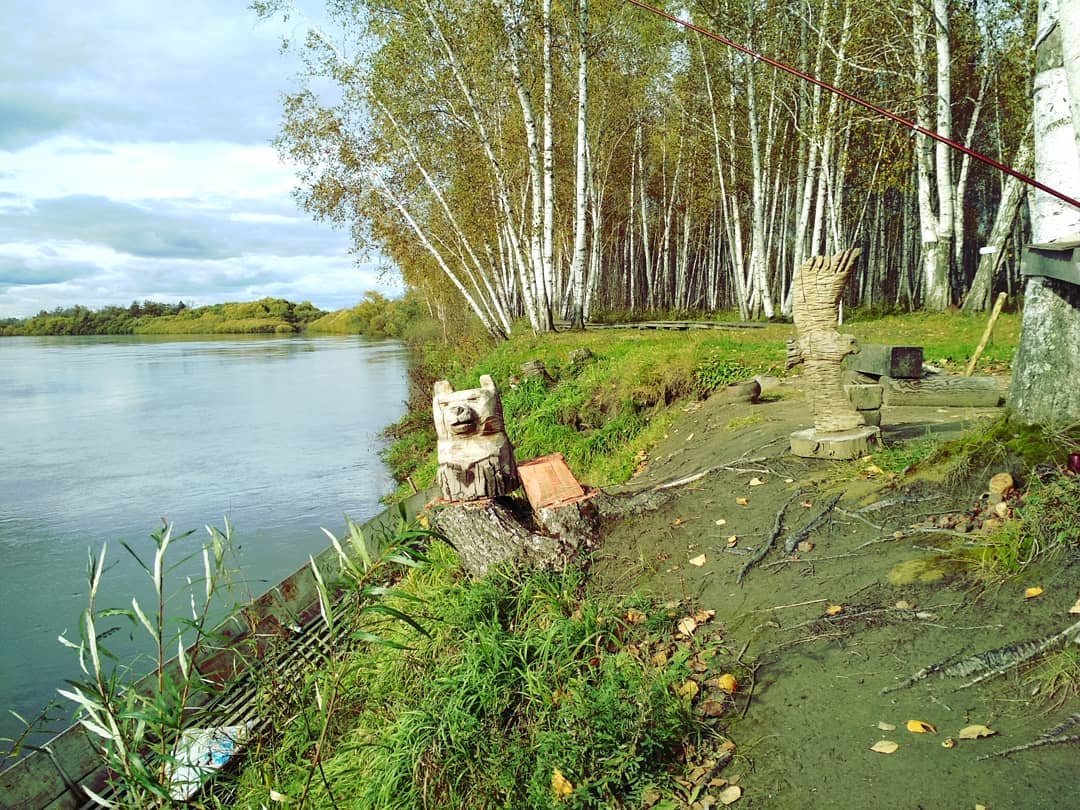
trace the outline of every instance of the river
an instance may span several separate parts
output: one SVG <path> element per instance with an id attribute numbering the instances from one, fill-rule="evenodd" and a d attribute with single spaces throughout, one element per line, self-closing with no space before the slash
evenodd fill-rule
<path id="1" fill-rule="evenodd" d="M 177 547 L 177 558 L 207 538 L 204 526 L 231 523 L 236 550 L 234 599 L 262 592 L 328 546 L 320 526 L 341 533 L 346 515 L 360 522 L 376 513 L 393 482 L 378 456 L 381 429 L 401 416 L 407 396 L 407 356 L 402 344 L 351 337 L 294 337 L 178 338 L 0 338 L 0 568 L 0 738 L 15 735 L 22 728 L 7 709 L 31 718 L 78 669 L 76 654 L 56 641 L 61 632 L 77 641 L 79 616 L 87 601 L 87 552 L 107 544 L 112 568 L 103 575 L 101 606 L 130 605 L 131 595 L 150 601 L 147 577 L 120 544 L 122 540 L 152 559 L 150 534 L 166 520 L 175 526 L 174 534 L 197 530 Z M 49 728 L 60 729 L 71 720 L 71 706 L 63 706 Z M 126 628 L 112 640 L 123 650 L 130 644 Z"/>

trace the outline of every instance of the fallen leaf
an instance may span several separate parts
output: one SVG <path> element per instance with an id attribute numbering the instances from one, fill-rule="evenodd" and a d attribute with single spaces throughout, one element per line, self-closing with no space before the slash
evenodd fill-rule
<path id="1" fill-rule="evenodd" d="M 834 604 L 827 606 L 825 612 L 827 616 L 833 616 L 837 615 L 843 611 L 843 606 Z"/>
<path id="2" fill-rule="evenodd" d="M 731 548 L 736 546 L 738 541 L 737 535 L 732 535 L 727 538 L 726 543 L 727 547 Z M 1077 603 L 1080 605 L 1080 602 Z"/>
<path id="3" fill-rule="evenodd" d="M 767 482 L 759 478 L 755 477 L 749 481 L 749 486 L 758 486 L 763 485 Z"/>
<path id="4" fill-rule="evenodd" d="M 646 614 L 640 611 L 633 609 L 627 611 L 625 618 L 627 622 L 632 625 L 637 625 L 643 623 L 647 618 Z"/>
<path id="5" fill-rule="evenodd" d="M 975 806 L 975 810 L 987 810 L 986 806 L 982 804 L 976 804 Z"/>
<path id="6" fill-rule="evenodd" d="M 811 541 L 801 541 L 797 546 L 797 551 L 804 553 L 812 551 L 816 545 Z"/>
<path id="7" fill-rule="evenodd" d="M 886 754 L 890 754 L 894 752 L 899 748 L 899 744 L 893 741 L 887 740 L 881 740 L 873 745 L 870 749 L 876 752 Z"/>
<path id="8" fill-rule="evenodd" d="M 943 740 L 941 744 L 943 748 L 950 749 L 956 746 L 956 742 L 953 738 L 949 737 Z"/>
<path id="9" fill-rule="evenodd" d="M 873 464 L 869 464 L 864 470 L 864 472 L 872 476 L 873 475 L 881 474 L 885 471 L 878 466 Z"/>
<path id="10" fill-rule="evenodd" d="M 726 520 L 721 518 L 714 521 L 715 525 L 719 526 L 723 526 L 726 525 Z"/>
<path id="11" fill-rule="evenodd" d="M 937 733 L 937 729 L 932 724 L 919 720 L 908 720 L 906 724 L 907 730 L 912 733 Z"/>
<path id="12" fill-rule="evenodd" d="M 694 437 L 694 433 L 690 433 L 686 438 L 686 441 L 691 441 Z"/>
<path id="13" fill-rule="evenodd" d="M 744 497 L 738 497 L 735 499 L 737 505 L 745 506 L 749 504 L 748 498 Z"/>
<path id="14" fill-rule="evenodd" d="M 697 628 L 698 624 L 693 617 L 687 616 L 679 620 L 677 627 L 680 634 L 688 637 L 692 635 Z"/>
<path id="15" fill-rule="evenodd" d="M 662 669 L 668 662 L 668 656 L 665 650 L 660 650 L 653 655 L 651 659 L 652 664 Z"/>
<path id="16" fill-rule="evenodd" d="M 705 565 L 707 561 L 706 555 L 702 554 L 688 560 L 689 564 L 697 567 L 701 567 Z"/>
<path id="17" fill-rule="evenodd" d="M 681 518 L 676 518 L 673 522 L 673 526 L 677 527 L 683 524 L 683 519 Z"/>
<path id="18" fill-rule="evenodd" d="M 880 730 L 887 731 L 892 731 L 897 727 L 893 724 L 888 723 L 880 720 L 877 726 Z"/>
<path id="19" fill-rule="evenodd" d="M 1042 587 L 1035 586 L 1027 588 L 1024 592 L 1024 599 L 1030 599 L 1035 598 L 1039 596 L 1044 592 Z"/>
<path id="20" fill-rule="evenodd" d="M 805 500 L 800 503 L 800 507 L 808 509 L 813 507 L 813 501 Z"/>
<path id="21" fill-rule="evenodd" d="M 730 805 L 742 797 L 742 788 L 737 785 L 730 785 L 720 792 L 717 797 L 723 806 Z"/>
<path id="22" fill-rule="evenodd" d="M 572 783 L 566 779 L 558 768 L 555 768 L 552 777 L 552 787 L 556 797 L 558 799 L 572 795 L 574 789 Z"/>
<path id="23" fill-rule="evenodd" d="M 691 679 L 687 679 L 678 689 L 678 695 L 682 698 L 691 700 L 699 694 L 700 688 L 697 682 Z"/>
<path id="24" fill-rule="evenodd" d="M 791 478 L 785 478 L 784 480 L 786 484 L 794 483 L 795 479 Z"/>
<path id="25" fill-rule="evenodd" d="M 895 609 L 900 610 L 910 610 L 913 606 L 905 600 L 900 600 L 894 605 Z"/>
<path id="26" fill-rule="evenodd" d="M 1070 608 L 1069 613 L 1072 614 L 1080 614 L 1080 598 L 1078 598 L 1075 604 Z"/>
<path id="27" fill-rule="evenodd" d="M 700 710 L 702 714 L 708 717 L 721 717 L 725 711 L 725 707 L 723 702 L 712 699 L 707 699 L 700 704 Z"/>
<path id="28" fill-rule="evenodd" d="M 976 739 L 982 737 L 992 736 L 996 734 L 996 730 L 991 729 L 984 725 L 980 724 L 968 726 L 960 730 L 957 736 L 960 739 Z"/>
<path id="29" fill-rule="evenodd" d="M 715 680 L 715 685 L 720 689 L 730 694 L 734 693 L 738 689 L 738 684 L 734 676 L 729 673 L 724 673 Z"/>
<path id="30" fill-rule="evenodd" d="M 695 612 L 693 615 L 694 620 L 700 625 L 709 621 L 716 616 L 716 611 L 712 609 L 703 609 Z"/>
<path id="31" fill-rule="evenodd" d="M 273 801 L 283 803 L 288 803 L 290 800 L 288 796 L 279 792 L 275 790 L 271 789 L 269 794 L 269 798 Z"/>

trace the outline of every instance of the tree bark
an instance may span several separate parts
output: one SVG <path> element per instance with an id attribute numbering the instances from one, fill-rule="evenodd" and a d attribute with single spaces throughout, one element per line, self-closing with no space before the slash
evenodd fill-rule
<path id="1" fill-rule="evenodd" d="M 1069 424 L 1080 421 L 1080 398 L 1077 394 L 1077 382 L 1080 378 L 1080 286 L 1048 278 L 1030 276 L 1027 281 L 1020 343 L 1014 363 L 1013 378 L 1008 404 L 1024 422 Z M 1080 0 L 1040 0 L 1034 90 L 1035 177 L 1074 197 L 1080 194 L 1080 144 L 1076 130 L 1080 127 L 1080 104 L 1073 103 L 1064 58 L 1065 43 L 1077 42 L 1066 37 L 1079 35 L 1070 27 L 1080 16 Z M 1080 236 L 1080 210 L 1036 189 L 1032 195 L 1032 233 L 1036 244 Z"/>

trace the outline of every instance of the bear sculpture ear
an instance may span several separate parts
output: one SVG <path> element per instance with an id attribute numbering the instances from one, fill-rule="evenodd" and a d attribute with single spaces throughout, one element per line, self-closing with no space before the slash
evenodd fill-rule
<path id="1" fill-rule="evenodd" d="M 442 396 L 453 392 L 453 388 L 447 380 L 438 380 L 434 386 L 434 396 Z"/>
<path id="2" fill-rule="evenodd" d="M 486 390 L 495 391 L 496 387 L 492 377 L 486 374 L 480 376 L 480 387 Z"/>

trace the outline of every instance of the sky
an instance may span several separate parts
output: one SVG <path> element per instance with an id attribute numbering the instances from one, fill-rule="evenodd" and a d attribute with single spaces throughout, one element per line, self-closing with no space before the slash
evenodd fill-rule
<path id="1" fill-rule="evenodd" d="M 26 317 L 55 307 L 121 305 L 146 299 L 193 305 L 280 297 L 329 309 L 352 306 L 369 290 L 399 294 L 400 282 L 377 256 L 351 256 L 348 233 L 314 220 L 292 200 L 296 172 L 281 161 L 271 143 L 280 123 L 282 94 L 294 88 L 295 62 L 278 51 L 282 36 L 296 33 L 295 24 L 259 22 L 245 0 L 93 0 L 8 0 L 0 19 L 0 317 Z"/>

